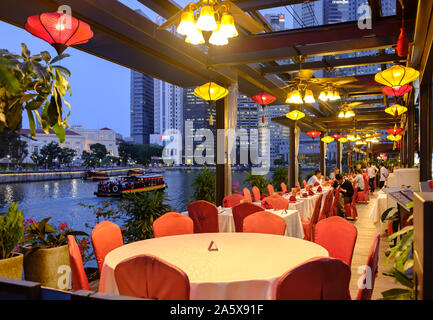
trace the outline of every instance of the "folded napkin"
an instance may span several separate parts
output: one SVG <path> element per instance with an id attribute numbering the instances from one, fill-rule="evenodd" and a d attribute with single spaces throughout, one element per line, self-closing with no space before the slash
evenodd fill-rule
<path id="1" fill-rule="evenodd" d="M 308 195 L 305 191 L 302 195 L 304 198 L 308 197 Z"/>
<path id="2" fill-rule="evenodd" d="M 295 201 L 296 203 L 296 196 L 292 195 L 291 195 L 289 199 L 291 201 Z"/>
<path id="3" fill-rule="evenodd" d="M 322 188 L 323 187 L 319 186 L 316 191 L 318 192 L 322 192 Z"/>
<path id="4" fill-rule="evenodd" d="M 309 195 L 314 195 L 314 192 L 310 189 L 308 192 Z"/>
<path id="5" fill-rule="evenodd" d="M 314 186 L 319 186 L 321 184 L 319 182 L 315 182 Z"/>

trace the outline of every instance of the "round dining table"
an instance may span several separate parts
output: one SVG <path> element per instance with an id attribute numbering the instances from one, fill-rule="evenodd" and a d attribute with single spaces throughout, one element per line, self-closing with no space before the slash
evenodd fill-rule
<path id="1" fill-rule="evenodd" d="M 99 292 L 111 294 L 119 294 L 115 279 L 114 272 L 116 265 L 125 259 L 144 254 L 154 255 L 178 267 L 186 273 L 190 282 L 190 300 L 267 300 L 275 298 L 275 289 L 277 281 L 285 272 L 314 257 L 328 257 L 329 255 L 326 249 L 315 243 L 292 237 L 255 233 L 202 233 L 155 238 L 131 243 L 115 249 L 106 255 L 102 269 L 99 287 Z M 210 251 L 209 246 L 212 240 L 218 250 Z"/>

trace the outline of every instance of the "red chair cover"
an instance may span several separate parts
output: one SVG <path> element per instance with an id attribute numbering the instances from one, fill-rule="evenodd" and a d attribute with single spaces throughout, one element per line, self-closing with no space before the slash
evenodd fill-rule
<path id="1" fill-rule="evenodd" d="M 340 193 L 341 186 L 338 186 L 336 190 L 335 191 L 334 199 L 332 203 L 330 215 L 333 216 L 337 216 L 338 214 L 338 205 L 339 197 L 341 196 Z"/>
<path id="2" fill-rule="evenodd" d="M 268 196 L 272 196 L 275 192 L 273 186 L 270 184 L 267 185 Z"/>
<path id="3" fill-rule="evenodd" d="M 194 226 L 193 222 L 191 218 L 182 214 L 174 212 L 168 212 L 155 220 L 153 223 L 153 227 L 154 237 L 156 238 L 168 236 L 187 234 L 194 234 Z"/>
<path id="4" fill-rule="evenodd" d="M 259 189 L 257 188 L 259 187 L 253 186 L 252 189 L 254 203 L 255 202 L 261 201 L 261 194 Z"/>
<path id="5" fill-rule="evenodd" d="M 209 202 L 203 200 L 199 200 L 189 204 L 187 209 L 190 217 L 193 221 L 194 225 L 194 233 L 204 233 L 219 232 L 218 214 L 218 210 L 216 206 Z"/>
<path id="6" fill-rule="evenodd" d="M 374 238 L 372 245 L 370 249 L 366 265 L 369 267 L 364 274 L 365 278 L 363 282 L 364 287 L 359 289 L 358 294 L 356 300 L 370 300 L 374 289 L 375 279 L 377 275 L 378 271 L 379 248 L 380 240 L 380 234 L 377 233 Z"/>
<path id="7" fill-rule="evenodd" d="M 368 178 L 367 174 L 364 173 L 363 175 L 364 181 L 364 190 L 358 193 L 356 198 L 357 202 L 368 202 L 369 200 L 369 189 Z"/>
<path id="8" fill-rule="evenodd" d="M 304 240 L 313 241 L 313 231 L 316 224 L 318 222 L 319 214 L 321 210 L 321 206 L 323 194 L 320 194 L 316 200 L 314 210 L 311 219 L 308 221 L 302 221 L 303 228 L 304 232 Z"/>
<path id="9" fill-rule="evenodd" d="M 281 184 L 281 189 L 283 194 L 288 193 L 287 187 L 285 183 L 283 181 Z"/>
<path id="10" fill-rule="evenodd" d="M 249 189 L 245 187 L 243 190 L 244 200 L 246 202 L 252 202 L 252 198 L 251 193 Z"/>
<path id="11" fill-rule="evenodd" d="M 223 207 L 227 207 L 226 208 L 232 207 L 240 203 L 244 200 L 244 196 L 240 194 L 234 194 L 224 197 L 223 202 Z"/>
<path id="12" fill-rule="evenodd" d="M 261 203 L 264 208 L 267 209 L 272 209 L 279 210 L 288 209 L 289 205 L 289 201 L 283 197 L 277 194 L 274 194 L 274 195 L 264 198 Z"/>
<path id="13" fill-rule="evenodd" d="M 116 282 L 120 295 L 151 299 L 164 300 L 189 300 L 190 292 L 190 285 L 188 277 L 181 269 L 155 256 L 149 255 L 140 255 L 121 261 L 115 268 L 114 273 Z"/>
<path id="14" fill-rule="evenodd" d="M 319 221 L 316 225 L 314 232 L 314 242 L 322 246 L 328 250 L 330 257 L 336 258 L 344 262 L 349 266 L 351 266 L 354 248 L 357 237 L 357 230 L 355 226 L 343 218 L 336 216 Z"/>
<path id="15" fill-rule="evenodd" d="M 276 300 L 350 300 L 349 290 L 349 286 L 351 275 L 351 271 L 349 267 L 338 259 L 328 258 L 313 258 L 286 272 L 277 282 L 276 287 Z"/>
<path id="16" fill-rule="evenodd" d="M 243 232 L 243 220 L 248 216 L 256 212 L 264 211 L 262 207 L 252 203 L 245 202 L 237 205 L 232 208 L 232 212 L 235 226 L 235 231 L 238 232 Z"/>
<path id="17" fill-rule="evenodd" d="M 252 214 L 246 217 L 243 221 L 243 232 L 250 233 L 259 233 L 272 234 L 284 236 L 286 227 L 286 223 L 284 219 L 272 213 L 265 211 L 261 211 Z"/>
<path id="18" fill-rule="evenodd" d="M 99 270 L 101 273 L 105 257 L 109 252 L 123 245 L 123 239 L 120 227 L 116 224 L 109 221 L 102 221 L 93 228 L 91 235 L 91 239 Z"/>
<path id="19" fill-rule="evenodd" d="M 356 199 L 357 199 L 358 191 L 357 192 L 358 187 L 356 184 L 354 187 L 354 193 L 352 197 L 352 201 L 351 203 L 345 204 L 345 213 L 346 217 L 350 217 L 354 219 L 357 218 Z"/>
<path id="20" fill-rule="evenodd" d="M 321 211 L 320 212 L 318 221 L 327 218 L 332 215 L 331 209 L 333 201 L 333 188 L 331 188 L 326 194 L 323 206 Z"/>
<path id="21" fill-rule="evenodd" d="M 80 250 L 77 244 L 75 239 L 73 235 L 68 235 L 67 237 L 69 254 L 71 271 L 72 286 L 74 291 L 81 290 L 90 290 L 88 279 L 85 272 L 81 255 Z"/>

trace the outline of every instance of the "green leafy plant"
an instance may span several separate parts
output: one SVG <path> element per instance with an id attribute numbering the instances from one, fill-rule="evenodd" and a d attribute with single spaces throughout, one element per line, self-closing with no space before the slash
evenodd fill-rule
<path id="1" fill-rule="evenodd" d="M 387 237 L 389 242 L 395 242 L 386 260 L 386 263 L 389 263 L 393 257 L 394 259 L 392 267 L 387 273 L 389 275 L 395 277 L 395 282 L 407 287 L 405 288 L 395 288 L 382 292 L 383 300 L 411 300 L 415 299 L 414 289 L 413 270 L 414 259 L 413 258 L 413 244 L 414 230 L 413 225 L 409 225 Z M 389 208 L 383 213 L 381 218 L 382 222 L 389 221 L 401 221 L 401 216 L 397 208 Z M 413 214 L 410 214 L 407 219 L 409 223 L 413 218 Z"/>
<path id="2" fill-rule="evenodd" d="M 288 169 L 286 168 L 277 168 L 273 173 L 272 179 L 272 183 L 274 187 L 277 190 L 281 191 L 281 183 L 283 183 L 284 182 L 287 186 L 288 182 Z"/>
<path id="3" fill-rule="evenodd" d="M 67 244 L 67 235 L 80 236 L 89 236 L 87 233 L 70 229 L 67 223 L 63 222 L 59 223 L 58 230 L 47 222 L 52 218 L 50 217 L 44 219 L 39 222 L 37 222 L 30 218 L 24 220 L 24 235 L 21 242 L 24 246 L 29 245 L 29 250 L 24 251 L 27 254 L 31 252 L 40 248 L 53 248 Z"/>
<path id="4" fill-rule="evenodd" d="M 198 175 L 194 179 L 192 186 L 196 188 L 193 197 L 193 201 L 204 200 L 215 204 L 216 200 L 216 188 L 215 175 L 211 170 L 206 167 L 204 167 Z"/>
<path id="5" fill-rule="evenodd" d="M 24 234 L 23 220 L 23 216 L 22 211 L 18 209 L 18 203 L 11 203 L 7 211 L 4 216 L 0 214 L 0 259 L 5 259 L 10 257 L 14 249 L 18 244 Z"/>
<path id="6" fill-rule="evenodd" d="M 67 77 L 70 77 L 70 70 L 55 63 L 70 55 L 66 54 L 58 55 L 52 59 L 47 50 L 32 56 L 26 45 L 22 44 L 22 50 L 21 55 L 16 55 L 4 49 L 0 50 L 0 132 L 7 128 L 14 132 L 22 121 L 22 114 L 25 109 L 28 116 L 31 136 L 35 136 L 36 121 L 40 123 L 45 133 L 49 134 L 50 130 L 54 130 L 60 142 L 64 143 L 65 137 L 65 129 L 69 127 L 67 119 L 70 114 L 70 105 L 64 98 L 67 92 L 70 91 L 70 85 Z M 64 107 L 64 103 L 69 107 L 68 112 Z M 38 111 L 42 108 L 41 115 Z"/>
<path id="7" fill-rule="evenodd" d="M 247 177 L 244 182 L 249 184 L 252 186 L 250 187 L 255 186 L 259 189 L 261 193 L 266 194 L 267 194 L 267 185 L 271 182 L 262 175 L 253 175 L 252 172 L 247 172 Z"/>

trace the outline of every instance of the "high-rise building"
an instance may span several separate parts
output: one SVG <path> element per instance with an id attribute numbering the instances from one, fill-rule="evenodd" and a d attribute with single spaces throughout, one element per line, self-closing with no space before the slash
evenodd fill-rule
<path id="1" fill-rule="evenodd" d="M 285 15 L 281 13 L 277 14 L 265 14 L 264 17 L 265 19 L 269 24 L 273 30 L 274 31 L 279 31 L 284 30 L 286 29 L 285 22 Z"/>

